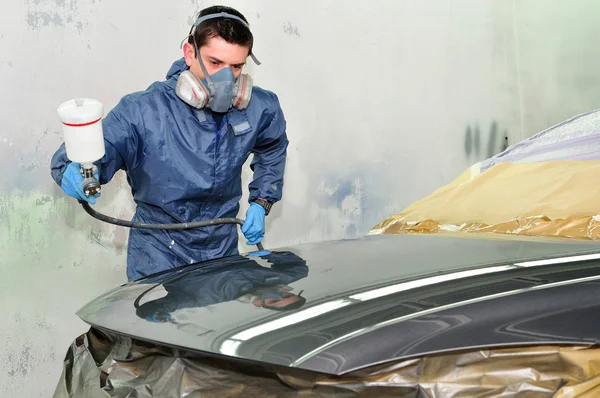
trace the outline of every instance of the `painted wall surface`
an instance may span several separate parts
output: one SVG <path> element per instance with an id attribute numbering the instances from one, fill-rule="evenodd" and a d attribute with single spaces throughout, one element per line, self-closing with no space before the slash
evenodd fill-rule
<path id="1" fill-rule="evenodd" d="M 550 2 L 546 0 L 455 0 L 351 2 L 343 1 L 234 1 L 228 2 L 249 17 L 256 39 L 255 52 L 263 65 L 247 65 L 257 84 L 278 94 L 288 121 L 290 144 L 283 201 L 275 207 L 267 223 L 266 247 L 357 236 L 368 231 L 374 224 L 455 177 L 468 166 L 503 149 L 506 135 L 511 144 L 565 118 L 597 107 L 598 66 L 597 29 L 594 18 L 600 10 L 600 3 L 593 0 Z M 55 108 L 62 102 L 78 96 L 95 97 L 111 109 L 121 96 L 163 79 L 172 62 L 181 56 L 179 45 L 200 9 L 213 3 L 200 1 L 36 0 L 4 0 L 0 20 L 0 248 L 0 337 L 0 396 L 48 397 L 54 389 L 68 344 L 87 327 L 73 314 L 87 301 L 125 281 L 127 230 L 98 223 L 85 214 L 74 200 L 67 198 L 50 178 L 49 161 L 62 139 Z M 134 208 L 124 175 L 119 175 L 105 187 L 96 209 L 121 218 L 131 217 Z M 245 186 L 251 176 L 248 169 L 244 174 Z"/>
<path id="2" fill-rule="evenodd" d="M 600 49 L 592 44 L 600 40 L 600 31 L 594 28 L 594 18 L 600 10 L 600 3 L 594 0 L 556 1 L 532 0 L 513 0 L 500 3 L 508 6 L 501 8 L 504 31 L 502 40 L 509 44 L 504 48 L 507 65 L 507 78 L 512 83 L 508 86 L 512 121 L 509 127 L 509 134 L 515 142 L 526 138 L 546 128 L 580 113 L 600 108 L 598 97 L 598 84 L 600 77 L 597 66 L 600 62 Z"/>

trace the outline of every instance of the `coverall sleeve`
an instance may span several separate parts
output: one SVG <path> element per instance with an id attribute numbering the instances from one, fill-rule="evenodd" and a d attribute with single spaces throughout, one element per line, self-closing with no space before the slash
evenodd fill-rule
<path id="1" fill-rule="evenodd" d="M 283 180 L 287 153 L 288 142 L 286 131 L 286 122 L 276 94 L 271 93 L 273 99 L 272 112 L 272 116 L 270 120 L 263 129 L 259 132 L 257 140 L 253 150 L 253 159 L 250 165 L 253 175 L 253 180 L 249 185 L 249 202 L 262 197 L 272 203 L 279 201 L 282 197 Z"/>
<path id="2" fill-rule="evenodd" d="M 143 123 L 138 103 L 126 95 L 108 114 L 102 121 L 105 146 L 105 156 L 95 163 L 99 169 L 100 181 L 102 185 L 107 184 L 118 170 L 125 170 L 135 167 L 143 153 L 143 141 L 140 134 Z M 67 156 L 64 142 L 51 158 L 51 176 L 57 184 L 61 187 L 63 174 L 70 162 Z"/>

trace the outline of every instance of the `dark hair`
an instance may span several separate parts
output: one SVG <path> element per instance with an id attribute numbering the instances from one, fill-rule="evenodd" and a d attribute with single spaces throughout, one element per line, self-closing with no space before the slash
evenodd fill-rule
<path id="1" fill-rule="evenodd" d="M 210 38 L 216 37 L 220 37 L 229 43 L 241 45 L 249 48 L 249 55 L 252 51 L 253 43 L 253 36 L 250 30 L 241 22 L 235 19 L 223 17 L 210 19 L 203 21 L 195 30 L 192 38 L 191 33 L 188 41 L 190 44 L 194 44 L 194 40 L 199 49 L 207 43 Z M 224 12 L 238 17 L 248 23 L 247 19 L 238 11 L 230 7 L 224 6 L 212 6 L 199 11 L 198 18 L 211 14 Z"/>

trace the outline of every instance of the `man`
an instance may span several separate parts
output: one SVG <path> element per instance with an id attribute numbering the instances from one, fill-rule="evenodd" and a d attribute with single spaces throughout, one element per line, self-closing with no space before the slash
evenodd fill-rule
<path id="1" fill-rule="evenodd" d="M 126 95 L 103 121 L 106 154 L 97 164 L 100 184 L 107 184 L 118 170 L 124 170 L 136 204 L 134 221 L 146 223 L 187 222 L 225 217 L 236 217 L 242 192 L 241 181 L 242 166 L 252 152 L 254 177 L 249 186 L 250 204 L 242 231 L 251 246 L 260 242 L 264 234 L 264 220 L 274 202 L 281 200 L 287 147 L 286 122 L 276 94 L 251 85 L 251 79 L 241 71 L 249 55 L 258 63 L 252 53 L 253 37 L 246 19 L 241 13 L 229 7 L 215 6 L 202 10 L 183 47 L 184 57 L 173 64 L 167 74 L 167 80 L 153 83 L 147 90 Z M 213 258 L 237 254 L 238 235 L 235 223 L 190 230 L 153 230 L 131 229 L 128 248 L 127 275 L 130 281 L 170 268 Z M 95 204 L 96 197 L 86 197 L 81 188 L 83 179 L 79 170 L 80 165 L 69 162 L 63 144 L 53 157 L 51 167 L 52 177 L 69 196 Z"/>
<path id="2" fill-rule="evenodd" d="M 288 285 L 306 277 L 309 270 L 305 260 L 291 252 L 283 251 L 260 256 L 236 256 L 228 259 L 226 266 L 219 260 L 205 263 L 200 267 L 192 268 L 177 277 L 157 276 L 141 282 L 148 284 L 162 283 L 163 288 L 168 292 L 166 296 L 145 302 L 136 308 L 136 315 L 151 322 L 159 322 L 182 323 L 183 319 L 177 320 L 177 311 L 192 308 L 201 308 L 220 303 L 236 300 L 243 303 L 274 311 L 289 311 L 298 309 L 304 306 L 306 299 L 299 294 L 292 293 L 293 288 Z"/>

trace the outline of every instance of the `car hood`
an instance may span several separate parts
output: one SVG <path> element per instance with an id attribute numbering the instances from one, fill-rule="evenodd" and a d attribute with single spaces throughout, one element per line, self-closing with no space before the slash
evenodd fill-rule
<path id="1" fill-rule="evenodd" d="M 587 314 L 599 310 L 600 296 L 600 246 L 593 244 L 579 243 L 510 241 L 406 235 L 402 236 L 369 236 L 357 239 L 305 244 L 264 253 L 252 253 L 187 265 L 118 287 L 90 302 L 77 313 L 82 320 L 95 327 L 156 343 L 217 355 L 336 374 L 395 359 L 466 348 L 548 343 L 573 344 L 593 344 L 600 339 L 600 321 L 593 317 L 582 323 Z"/>

